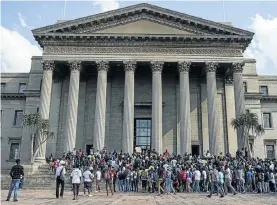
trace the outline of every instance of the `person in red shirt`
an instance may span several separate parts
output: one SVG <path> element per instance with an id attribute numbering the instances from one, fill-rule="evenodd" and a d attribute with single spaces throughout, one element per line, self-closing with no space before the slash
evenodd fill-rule
<path id="1" fill-rule="evenodd" d="M 82 152 L 80 148 L 78 152 L 78 157 L 81 158 L 82 154 Z"/>
<path id="2" fill-rule="evenodd" d="M 181 178 L 182 176 L 181 181 L 182 179 L 182 185 L 181 183 L 183 191 L 183 193 L 186 189 L 186 184 L 187 174 L 185 169 L 183 166 L 181 173 Z"/>

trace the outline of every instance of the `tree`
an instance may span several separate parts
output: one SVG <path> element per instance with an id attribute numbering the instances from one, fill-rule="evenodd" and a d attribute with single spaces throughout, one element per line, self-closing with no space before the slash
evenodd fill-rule
<path id="1" fill-rule="evenodd" d="M 243 131 L 243 147 L 247 146 L 247 148 L 249 151 L 250 157 L 252 157 L 252 151 L 250 148 L 249 140 L 251 136 L 255 141 L 256 137 L 263 135 L 265 131 L 264 130 L 263 126 L 260 124 L 259 123 L 258 115 L 254 113 L 248 113 L 250 112 L 244 114 L 239 115 L 239 117 L 235 119 L 232 119 L 231 124 L 231 125 L 235 130 L 240 129 Z"/>
<path id="2" fill-rule="evenodd" d="M 31 133 L 31 162 L 33 163 L 35 158 L 37 155 L 40 147 L 50 139 L 55 137 L 55 135 L 54 133 L 50 131 L 50 124 L 48 119 L 43 119 L 39 113 L 34 113 L 32 114 L 27 114 L 23 116 L 23 125 L 24 127 L 28 127 Z M 38 135 L 40 137 L 39 144 L 37 144 L 34 152 L 34 146 L 33 148 L 35 137 L 35 135 Z"/>

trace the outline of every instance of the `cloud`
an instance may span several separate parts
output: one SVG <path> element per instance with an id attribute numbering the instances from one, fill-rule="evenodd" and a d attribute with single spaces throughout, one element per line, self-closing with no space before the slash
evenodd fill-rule
<path id="1" fill-rule="evenodd" d="M 253 39 L 251 43 L 244 53 L 244 56 L 247 57 L 255 58 L 257 62 L 257 70 L 258 74 L 269 75 L 277 75 L 277 37 L 276 39 L 277 33 L 277 17 L 273 18 L 268 15 L 268 18 L 264 18 L 260 15 L 256 13 L 256 16 L 252 18 L 252 23 L 250 28 L 255 34 Z"/>
<path id="2" fill-rule="evenodd" d="M 0 28 L 2 45 L 1 46 L 1 72 L 29 72 L 31 67 L 31 57 L 33 56 L 42 55 L 42 53 L 39 47 L 35 45 L 33 45 L 25 38 L 16 31 L 13 31 L 5 28 L 1 26 Z"/>
<path id="3" fill-rule="evenodd" d="M 26 22 L 25 19 L 19 11 L 18 16 L 21 26 L 25 28 L 25 27 L 29 27 L 28 26 Z"/>
<path id="4" fill-rule="evenodd" d="M 119 8 L 119 4 L 118 0 L 108 0 L 110 1 L 102 0 L 94 0 L 93 3 L 94 6 L 100 6 L 101 12 L 105 12 L 110 10 L 114 10 Z"/>

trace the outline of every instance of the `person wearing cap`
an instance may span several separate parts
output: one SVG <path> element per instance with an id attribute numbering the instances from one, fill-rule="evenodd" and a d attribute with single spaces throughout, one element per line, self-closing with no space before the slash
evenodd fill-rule
<path id="1" fill-rule="evenodd" d="M 64 188 L 64 177 L 66 173 L 65 169 L 64 165 L 65 167 L 65 161 L 61 160 L 63 161 L 60 161 L 60 164 L 58 168 L 57 166 L 56 173 L 56 198 L 60 198 L 59 197 L 63 198 Z M 60 193 L 59 195 L 59 188 L 61 184 L 61 188 Z"/>

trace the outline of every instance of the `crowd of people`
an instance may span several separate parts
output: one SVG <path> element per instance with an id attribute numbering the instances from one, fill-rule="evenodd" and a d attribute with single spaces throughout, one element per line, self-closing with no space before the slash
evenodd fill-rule
<path id="1" fill-rule="evenodd" d="M 277 175 L 277 163 L 276 159 L 269 159 L 249 158 L 247 150 L 237 151 L 236 156 L 231 156 L 230 154 L 213 156 L 207 151 L 201 156 L 194 156 L 190 154 L 179 155 L 171 154 L 166 150 L 163 154 L 159 154 L 154 151 L 147 151 L 143 153 L 136 153 L 130 154 L 116 151 L 110 152 L 105 149 L 98 151 L 90 150 L 90 153 L 85 153 L 81 150 L 77 151 L 75 148 L 72 152 L 63 155 L 62 159 L 54 159 L 50 155 L 49 163 L 52 170 L 55 171 L 57 177 L 56 198 L 63 197 L 64 186 L 66 175 L 70 176 L 74 198 L 74 200 L 78 199 L 80 185 L 82 181 L 84 185 L 84 196 L 87 192 L 91 197 L 92 188 L 92 184 L 95 183 L 95 192 L 101 192 L 101 182 L 104 182 L 107 194 L 117 192 L 135 192 L 165 194 L 184 192 L 208 192 L 208 198 L 215 194 L 220 195 L 221 198 L 230 193 L 234 194 L 247 192 L 260 193 L 276 193 L 277 189 L 276 185 Z M 58 190 L 61 184 L 61 191 Z"/>

